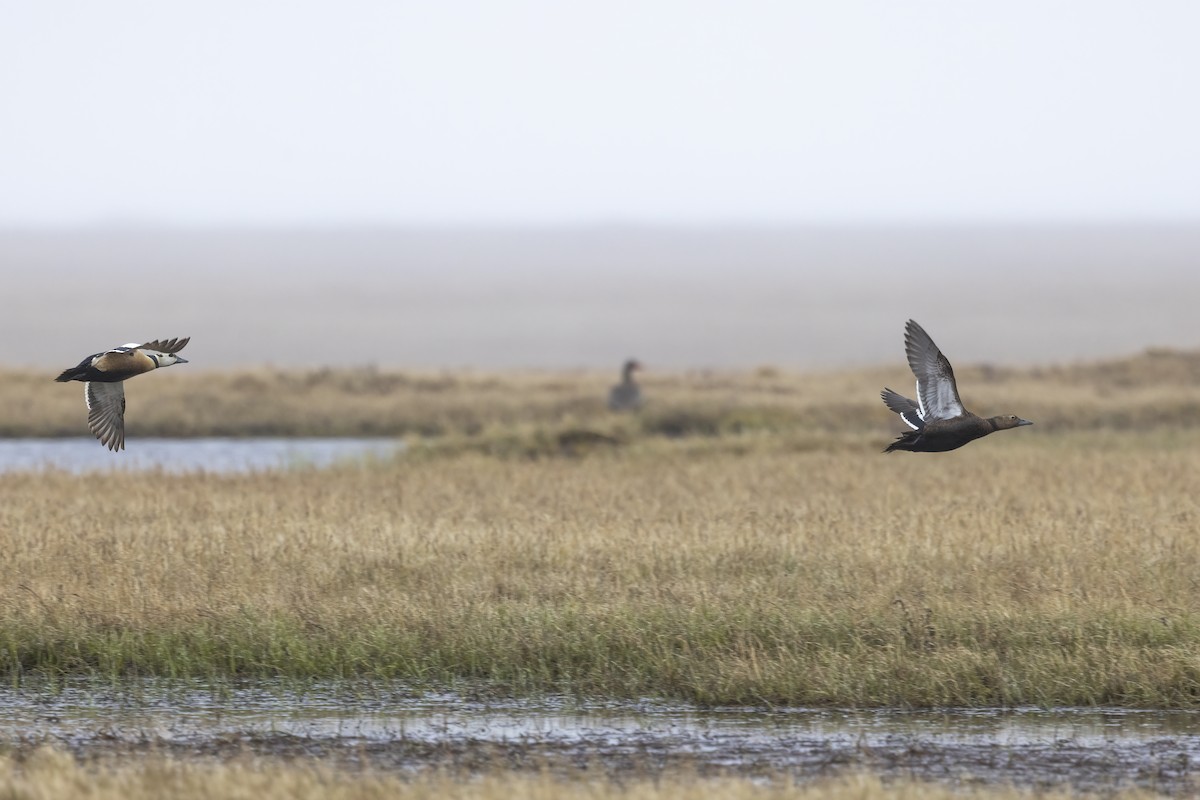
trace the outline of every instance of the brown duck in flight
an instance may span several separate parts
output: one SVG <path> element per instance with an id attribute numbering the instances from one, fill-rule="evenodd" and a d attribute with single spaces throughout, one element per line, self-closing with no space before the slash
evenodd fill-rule
<path id="1" fill-rule="evenodd" d="M 130 343 L 86 357 L 78 366 L 64 370 L 55 380 L 61 382 L 76 380 L 85 382 L 85 398 L 88 410 L 88 427 L 99 441 L 113 451 L 124 449 L 124 423 L 125 397 L 122 382 L 132 377 L 159 368 L 188 362 L 176 354 L 189 342 L 190 337 L 157 340 L 143 344 Z"/>
<path id="2" fill-rule="evenodd" d="M 886 448 L 884 452 L 899 450 L 918 452 L 941 452 L 953 450 L 993 432 L 1034 424 L 1013 414 L 982 418 L 966 410 L 961 403 L 951 365 L 924 329 L 913 320 L 908 320 L 905 331 L 905 341 L 908 363 L 916 378 L 917 403 L 887 388 L 882 391 L 881 397 L 888 408 L 898 414 L 912 430 L 904 434 Z"/>

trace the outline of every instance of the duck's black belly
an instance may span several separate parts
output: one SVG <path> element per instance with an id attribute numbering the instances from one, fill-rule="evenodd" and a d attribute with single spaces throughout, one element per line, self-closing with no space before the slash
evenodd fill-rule
<path id="1" fill-rule="evenodd" d="M 945 452 L 953 450 L 992 432 L 992 427 L 983 419 L 971 415 L 950 420 L 943 420 L 929 424 L 920 431 L 912 431 L 903 435 L 889 446 L 888 451 L 901 450 L 916 452 Z"/>
<path id="2" fill-rule="evenodd" d="M 940 432 L 922 432 L 917 441 L 918 446 L 912 449 L 919 452 L 947 452 L 958 448 L 985 435 L 988 432 L 964 431 L 942 431 Z"/>

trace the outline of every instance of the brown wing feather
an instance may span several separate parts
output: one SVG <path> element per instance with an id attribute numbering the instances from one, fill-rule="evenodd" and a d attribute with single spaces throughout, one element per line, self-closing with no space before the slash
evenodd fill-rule
<path id="1" fill-rule="evenodd" d="M 154 340 L 141 345 L 140 349 L 163 353 L 172 354 L 176 353 L 183 349 L 191 339 L 189 337 L 161 340 Z"/>

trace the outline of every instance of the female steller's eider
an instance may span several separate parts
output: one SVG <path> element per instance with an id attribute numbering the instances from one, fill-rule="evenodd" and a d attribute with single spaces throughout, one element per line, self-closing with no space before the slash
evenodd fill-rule
<path id="1" fill-rule="evenodd" d="M 630 359 L 625 362 L 622 369 L 622 381 L 611 388 L 608 399 L 608 408 L 613 411 L 637 410 L 642 406 L 642 397 L 640 388 L 633 378 L 633 372 L 643 367 L 636 359 Z"/>
<path id="2" fill-rule="evenodd" d="M 953 450 L 993 432 L 1034 424 L 1014 415 L 1006 415 L 982 418 L 964 409 L 960 399 L 951 365 L 922 327 L 911 319 L 906 324 L 905 340 L 908 363 L 916 378 L 917 403 L 887 388 L 880 394 L 884 403 L 913 430 L 905 433 L 883 451 L 903 450 L 917 452 L 943 452 Z"/>
<path id="3" fill-rule="evenodd" d="M 159 368 L 188 362 L 176 354 L 189 342 L 190 337 L 157 340 L 143 344 L 130 343 L 86 357 L 78 366 L 64 370 L 55 380 L 61 382 L 75 380 L 85 382 L 85 398 L 88 410 L 88 427 L 99 441 L 113 451 L 124 449 L 124 423 L 125 399 L 122 382 L 137 375 Z"/>

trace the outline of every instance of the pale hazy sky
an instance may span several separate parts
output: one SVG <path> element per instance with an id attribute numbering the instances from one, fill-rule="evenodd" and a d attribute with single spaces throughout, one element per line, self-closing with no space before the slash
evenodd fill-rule
<path id="1" fill-rule="evenodd" d="M 7 3 L 0 34 L 0 224 L 173 224 L 725 222 L 1149 219 L 1200 219 L 1200 2 L 914 2 L 837 0 L 814 2 L 423 2 L 87 1 Z"/>

